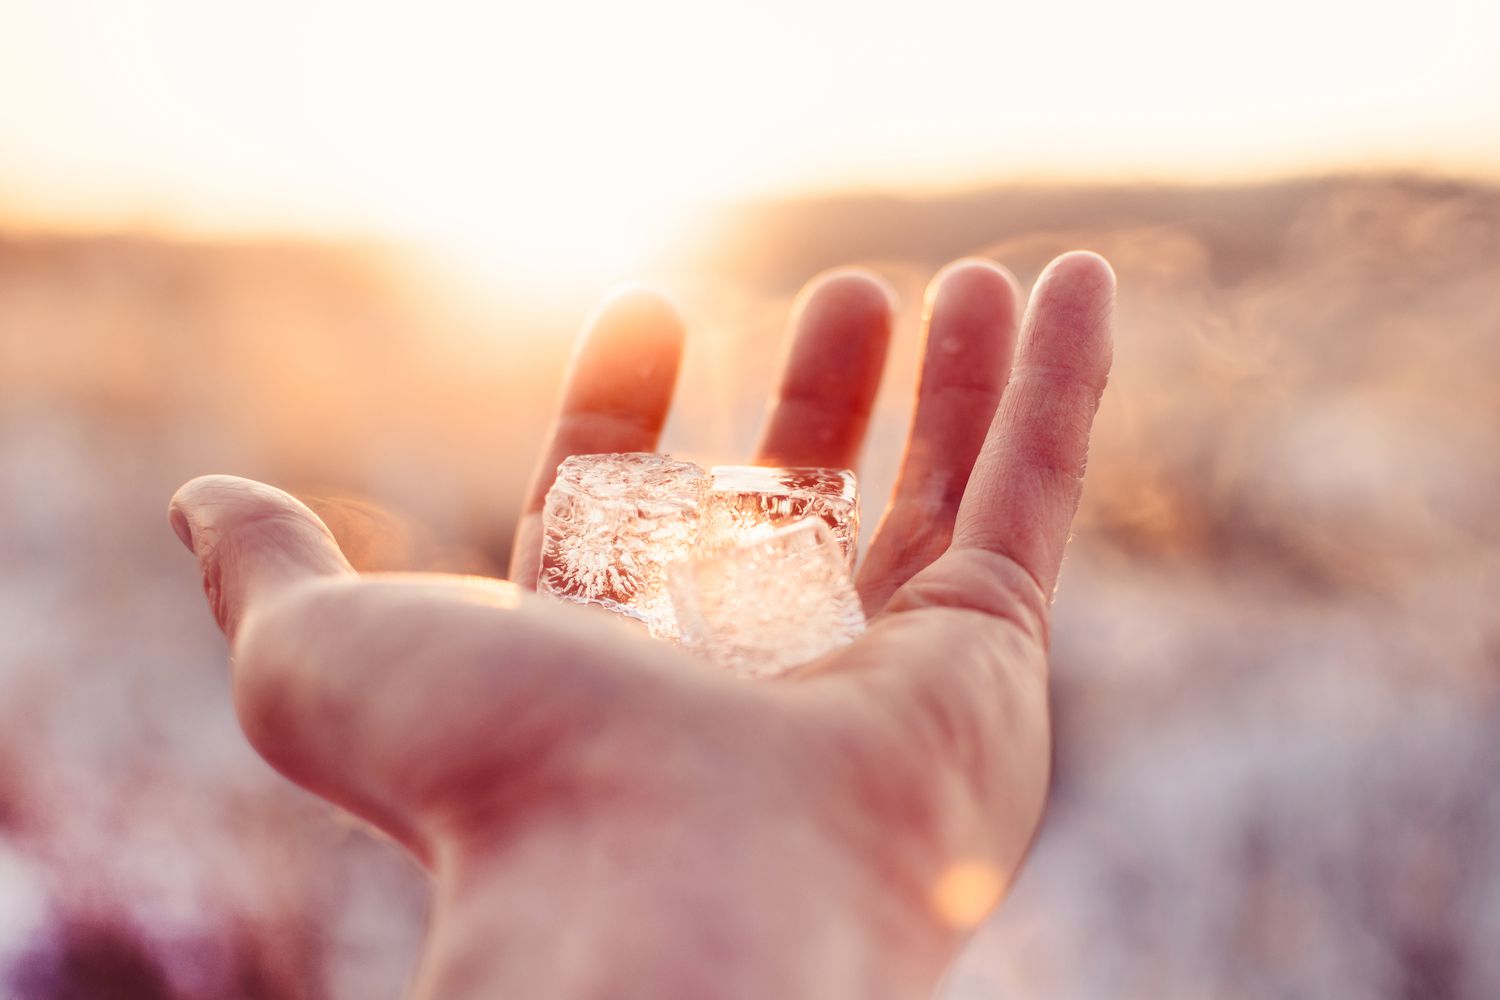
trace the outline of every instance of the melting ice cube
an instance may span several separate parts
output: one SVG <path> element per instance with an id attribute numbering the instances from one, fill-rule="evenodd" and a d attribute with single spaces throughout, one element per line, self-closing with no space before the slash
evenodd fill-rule
<path id="1" fill-rule="evenodd" d="M 856 638 L 865 628 L 864 612 L 851 580 L 846 555 L 827 524 L 818 517 L 810 517 L 730 546 L 701 551 L 667 568 L 667 582 L 685 645 L 740 677 L 769 677 L 814 659 Z"/>
<path id="2" fill-rule="evenodd" d="M 666 565 L 685 558 L 697 542 L 710 477 L 700 466 L 658 454 L 625 453 L 568 457 L 559 467 L 557 477 L 544 502 L 544 543 L 538 590 L 575 602 L 598 605 L 641 621 L 659 638 L 676 638 L 678 630 L 663 576 Z"/>
<path id="3" fill-rule="evenodd" d="M 851 639 L 864 629 L 863 612 L 849 576 L 858 535 L 857 486 L 852 472 L 834 469 L 721 466 L 708 473 L 698 466 L 662 455 L 636 453 L 574 456 L 563 462 L 545 502 L 540 590 L 568 600 L 598 605 L 643 622 L 657 638 L 676 640 L 741 676 L 767 676 L 806 662 Z"/>
<path id="4" fill-rule="evenodd" d="M 764 534 L 771 528 L 810 518 L 820 518 L 828 527 L 848 566 L 853 565 L 858 537 L 858 497 L 855 476 L 851 471 L 825 468 L 789 468 L 749 466 L 717 466 L 713 468 L 702 545 L 714 550 L 752 536 Z"/>

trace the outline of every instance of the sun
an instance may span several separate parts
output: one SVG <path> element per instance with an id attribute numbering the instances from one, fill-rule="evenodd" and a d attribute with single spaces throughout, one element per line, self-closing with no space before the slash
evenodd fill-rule
<path id="1" fill-rule="evenodd" d="M 83 0 L 12 0 L 0 29 L 0 92 L 22 96 L 0 103 L 0 222 L 52 227 L 157 229 L 215 236 L 369 236 L 439 247 L 515 284 L 598 284 L 632 276 L 704 202 L 822 191 L 881 190 L 902 194 L 1010 179 L 1234 179 L 1346 166 L 1494 172 L 1500 161 L 1500 70 L 1491 41 L 1500 31 L 1500 5 L 1486 0 L 1395 0 L 1372 20 L 1355 1 L 1266 0 L 1255 13 L 1185 0 L 1016 6 L 976 0 L 933 0 L 914 6 L 780 0 L 500 3 L 436 0 L 417 6 L 381 0 L 267 0 L 253 5 L 161 0 L 109 5 Z M 1210 44 L 1231 24 L 1235 46 Z"/>
<path id="2" fill-rule="evenodd" d="M 329 174 L 330 200 L 350 217 L 469 256 L 514 282 L 609 281 L 627 278 L 681 226 L 689 205 L 739 188 L 737 169 L 757 143 L 753 110 L 761 101 L 784 98 L 777 83 L 748 75 L 726 87 L 723 67 L 689 37 L 703 17 L 686 3 L 657 31 L 644 31 L 635 13 L 602 7 L 578 25 L 562 6 L 540 5 L 520 12 L 508 6 L 424 10 L 420 42 L 414 38 L 408 13 L 363 3 L 324 3 L 301 29 L 297 115 L 306 150 Z"/>

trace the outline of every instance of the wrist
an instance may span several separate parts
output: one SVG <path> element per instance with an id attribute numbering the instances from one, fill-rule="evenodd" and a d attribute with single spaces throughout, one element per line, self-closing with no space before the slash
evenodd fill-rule
<path id="1" fill-rule="evenodd" d="M 960 941 L 878 876 L 814 831 L 788 824 L 773 831 L 718 828 L 697 817 L 681 822 L 629 828 L 542 823 L 481 849 L 455 852 L 438 864 L 432 919 L 415 996 L 421 1000 L 530 996 L 561 1000 L 698 1000 L 728 998 L 795 1000 L 905 1000 L 929 996 Z"/>

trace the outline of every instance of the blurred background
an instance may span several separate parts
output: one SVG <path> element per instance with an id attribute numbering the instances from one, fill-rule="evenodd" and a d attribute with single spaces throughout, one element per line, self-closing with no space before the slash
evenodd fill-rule
<path id="1" fill-rule="evenodd" d="M 393 6 L 326 0 L 229 4 L 10 0 L 0 7 L 0 999 L 396 998 L 412 965 L 426 901 L 422 878 L 397 853 L 272 774 L 241 740 L 230 708 L 224 646 L 205 610 L 195 569 L 166 526 L 165 501 L 190 476 L 229 471 L 292 489 L 323 513 L 358 565 L 498 571 L 574 332 L 617 281 L 647 280 L 680 301 L 693 338 L 667 447 L 716 462 L 743 455 L 753 439 L 795 291 L 818 270 L 849 262 L 877 269 L 902 295 L 901 324 L 862 471 L 869 524 L 891 483 L 910 411 L 922 285 L 949 258 L 986 254 L 1030 282 L 1053 253 L 1082 246 L 1108 255 L 1120 276 L 1118 346 L 1055 624 L 1056 794 L 1042 837 L 1009 902 L 981 931 L 945 992 L 948 998 L 1493 998 L 1500 995 L 1500 391 L 1500 7 L 1485 0 L 1097 4 L 690 2 Z"/>

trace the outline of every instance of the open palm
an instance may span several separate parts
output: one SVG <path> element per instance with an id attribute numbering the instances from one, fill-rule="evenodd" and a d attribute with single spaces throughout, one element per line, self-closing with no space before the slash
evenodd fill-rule
<path id="1" fill-rule="evenodd" d="M 1021 324 L 1015 282 L 992 264 L 965 260 L 941 273 L 927 302 L 925 358 L 915 416 L 899 482 L 858 574 L 871 628 L 858 642 L 773 682 L 735 681 L 597 611 L 535 597 L 541 503 L 557 464 L 568 454 L 655 450 L 674 384 L 684 335 L 672 309 L 644 291 L 616 297 L 597 314 L 575 357 L 556 424 L 518 528 L 511 582 L 431 575 L 355 575 L 316 516 L 275 488 L 220 475 L 192 481 L 172 499 L 172 526 L 200 559 L 209 602 L 231 642 L 236 705 L 247 737 L 286 776 L 389 832 L 433 872 L 435 905 L 413 997 L 640 998 L 886 998 L 928 996 L 968 931 L 1001 896 L 1025 853 L 1045 805 L 1050 750 L 1046 688 L 1047 609 L 1080 490 L 1089 428 L 1108 374 L 1113 277 L 1103 260 L 1081 252 L 1060 258 L 1040 278 Z M 812 284 L 799 303 L 793 347 L 755 461 L 797 466 L 855 466 L 885 357 L 891 308 L 879 284 L 858 272 L 838 272 Z"/>

